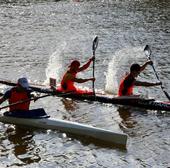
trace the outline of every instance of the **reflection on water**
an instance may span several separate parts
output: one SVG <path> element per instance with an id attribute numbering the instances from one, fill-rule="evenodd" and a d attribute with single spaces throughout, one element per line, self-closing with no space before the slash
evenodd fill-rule
<path id="1" fill-rule="evenodd" d="M 62 98 L 61 100 L 64 106 L 67 111 L 75 111 L 77 109 L 77 105 L 74 100 L 65 98 Z"/>
<path id="2" fill-rule="evenodd" d="M 78 106 L 74 100 L 65 98 L 62 98 L 61 100 L 63 104 L 66 111 L 65 115 L 63 111 L 63 117 L 61 118 L 68 120 L 73 120 L 70 118 L 75 118 L 75 116 L 74 112 L 78 107 Z"/>
<path id="3" fill-rule="evenodd" d="M 9 127 L 5 132 L 8 139 L 13 147 L 12 146 L 13 153 L 16 157 L 18 159 L 24 163 L 26 164 L 30 164 L 34 162 L 39 162 L 41 159 L 38 153 L 38 149 L 37 151 L 35 147 L 36 145 L 34 140 L 33 139 L 33 135 L 34 137 L 33 131 L 29 130 L 25 128 L 21 128 L 21 127 L 16 126 L 14 127 Z"/>
<path id="4" fill-rule="evenodd" d="M 121 125 L 122 123 L 122 126 L 127 128 L 131 128 L 135 127 L 135 126 L 137 123 L 138 122 L 133 119 L 135 118 L 133 118 L 131 113 L 133 112 L 130 111 L 131 109 L 127 107 L 120 106 L 118 109 L 119 114 L 122 120 Z"/>
<path id="5" fill-rule="evenodd" d="M 73 134 L 67 133 L 67 137 L 70 137 L 68 138 L 79 140 L 82 144 L 86 146 L 92 144 L 96 145 L 94 146 L 109 148 L 107 147 L 112 148 L 118 148 L 123 151 L 126 151 L 126 146 L 119 145 L 107 142 L 107 141 L 97 139 L 92 137 L 80 135 Z M 79 117 L 76 116 L 79 116 L 76 112 L 78 108 L 75 100 L 71 99 L 64 98 L 60 101 L 62 101 L 65 108 L 67 112 L 67 114 L 65 115 L 63 115 L 63 119 L 70 120 L 72 121 Z M 86 114 L 82 113 L 81 114 L 80 113 L 81 119 L 78 119 L 80 120 L 75 122 L 79 122 L 82 119 L 84 121 L 84 115 Z"/>

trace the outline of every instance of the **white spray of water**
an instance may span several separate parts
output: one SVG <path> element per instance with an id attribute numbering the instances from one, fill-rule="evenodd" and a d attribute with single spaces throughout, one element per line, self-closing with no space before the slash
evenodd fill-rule
<path id="1" fill-rule="evenodd" d="M 108 66 L 108 70 L 106 76 L 106 82 L 105 91 L 109 93 L 117 95 L 118 91 L 119 84 L 123 76 L 128 72 L 129 72 L 130 65 L 135 62 L 144 62 L 140 60 L 143 59 L 145 59 L 146 60 L 144 56 L 143 49 L 144 48 L 134 47 L 135 48 L 129 47 L 130 48 L 125 48 L 116 52 L 113 56 L 112 60 L 111 61 Z"/>
<path id="2" fill-rule="evenodd" d="M 56 51 L 50 56 L 48 64 L 46 70 L 46 79 L 44 83 L 45 84 L 49 84 L 49 78 L 55 78 L 57 82 L 59 82 L 61 78 L 62 69 L 63 65 L 63 55 L 62 55 L 67 43 L 65 42 L 64 42 L 59 46 L 58 46 Z"/>

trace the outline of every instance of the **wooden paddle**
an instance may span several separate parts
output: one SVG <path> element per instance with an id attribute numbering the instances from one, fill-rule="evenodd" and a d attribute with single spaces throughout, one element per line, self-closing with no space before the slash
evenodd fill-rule
<path id="1" fill-rule="evenodd" d="M 149 60 L 153 61 L 151 59 L 151 53 L 152 53 L 150 48 L 149 45 L 146 45 L 144 49 L 145 55 L 147 56 L 148 60 Z M 153 69 L 153 70 L 158 81 L 161 82 L 159 77 L 153 64 L 151 65 Z M 163 86 L 161 84 L 161 88 L 165 95 L 168 99 L 169 101 L 170 99 L 170 98 L 169 94 L 165 91 Z"/>
<path id="2" fill-rule="evenodd" d="M 92 49 L 93 53 L 94 60 L 93 61 L 93 79 L 95 76 L 95 52 L 97 48 L 98 44 L 98 38 L 97 35 L 93 41 Z M 95 94 L 94 81 L 93 81 L 92 85 L 94 96 Z"/>

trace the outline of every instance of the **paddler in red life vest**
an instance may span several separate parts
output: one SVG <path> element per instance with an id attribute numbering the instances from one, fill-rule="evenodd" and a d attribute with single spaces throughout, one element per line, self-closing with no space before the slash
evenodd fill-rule
<path id="1" fill-rule="evenodd" d="M 146 63 L 141 66 L 140 65 L 135 63 L 136 64 L 132 64 L 130 68 L 130 73 L 126 76 L 125 77 L 121 82 L 119 87 L 118 96 L 132 96 L 133 94 L 133 90 L 134 86 L 142 86 L 146 87 L 155 86 L 161 85 L 161 82 L 154 83 L 141 81 L 137 81 L 136 79 L 141 72 L 145 69 L 147 65 L 151 65 L 154 63 L 151 61 L 147 61 Z"/>
<path id="2" fill-rule="evenodd" d="M 93 57 L 89 59 L 87 63 L 80 67 L 80 62 L 77 60 L 72 61 L 70 65 L 68 70 L 67 71 L 64 75 L 61 82 L 61 87 L 56 90 L 67 92 L 68 92 L 72 91 L 78 93 L 87 93 L 87 92 L 88 91 L 81 90 L 75 87 L 77 86 L 74 85 L 75 81 L 77 83 L 84 83 L 88 81 L 95 81 L 95 78 L 89 78 L 85 79 L 79 78 L 76 77 L 77 73 L 78 73 L 85 70 L 89 67 L 91 63 L 94 59 L 94 57 Z M 92 93 L 93 92 L 88 92 L 88 93 Z"/>
<path id="3" fill-rule="evenodd" d="M 15 103 L 19 101 L 25 100 L 30 98 L 33 96 L 29 93 L 31 93 L 31 90 L 29 88 L 29 84 L 27 79 L 25 78 L 19 78 L 17 84 L 17 86 L 12 88 L 13 89 L 8 90 L 0 100 L 0 104 L 6 100 L 8 100 L 9 104 L 11 104 Z M 14 106 L 10 106 L 9 109 L 10 112 L 17 111 L 25 111 L 29 110 L 30 102 L 30 101 L 20 104 L 18 104 Z"/>

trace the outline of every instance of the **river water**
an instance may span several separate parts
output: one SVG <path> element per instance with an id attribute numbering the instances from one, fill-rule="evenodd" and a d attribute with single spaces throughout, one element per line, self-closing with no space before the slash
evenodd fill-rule
<path id="1" fill-rule="evenodd" d="M 113 94 L 117 92 L 118 83 L 124 73 L 128 71 L 130 64 L 134 62 L 144 63 L 146 60 L 143 49 L 146 44 L 150 44 L 155 67 L 166 89 L 170 94 L 170 71 L 169 67 L 170 63 L 169 55 L 170 51 L 170 2 L 167 0 L 101 0 L 92 1 L 74 0 L 61 1 L 9 0 L 11 1 L 0 0 L 0 61 L 1 65 L 0 76 L 1 79 L 16 81 L 20 76 L 25 76 L 33 83 L 47 84 L 49 77 L 55 77 L 59 83 L 62 75 L 71 61 L 77 59 L 84 63 L 92 56 L 92 42 L 95 36 L 99 36 L 99 44 L 96 52 L 95 75 L 96 79 L 95 88 L 99 90 L 106 91 Z M 170 116 L 166 113 L 154 111 L 147 111 L 142 109 L 124 108 L 112 105 L 74 101 L 53 97 L 48 97 L 31 104 L 31 108 L 36 108 L 43 107 L 50 116 L 92 125 L 122 133 L 126 133 L 128 137 L 127 149 L 120 149 L 116 147 L 105 146 L 91 142 L 86 139 L 73 137 L 56 131 L 31 130 L 27 128 L 22 128 L 0 123 L 0 167 L 4 168 L 7 167 L 16 168 L 21 167 L 30 168 L 34 167 L 49 168 L 137 168 L 165 168 L 170 167 Z M 144 95 L 167 101 L 159 87 L 153 87 L 151 88 L 141 88 L 135 90 Z M 139 79 L 151 81 L 156 81 L 152 68 L 148 66 L 144 72 L 140 75 Z M 92 76 L 92 65 L 86 72 L 80 73 L 79 77 L 85 78 Z M 82 86 L 91 88 L 92 83 L 88 82 Z M 1 90 L 7 89 L 2 85 Z"/>

